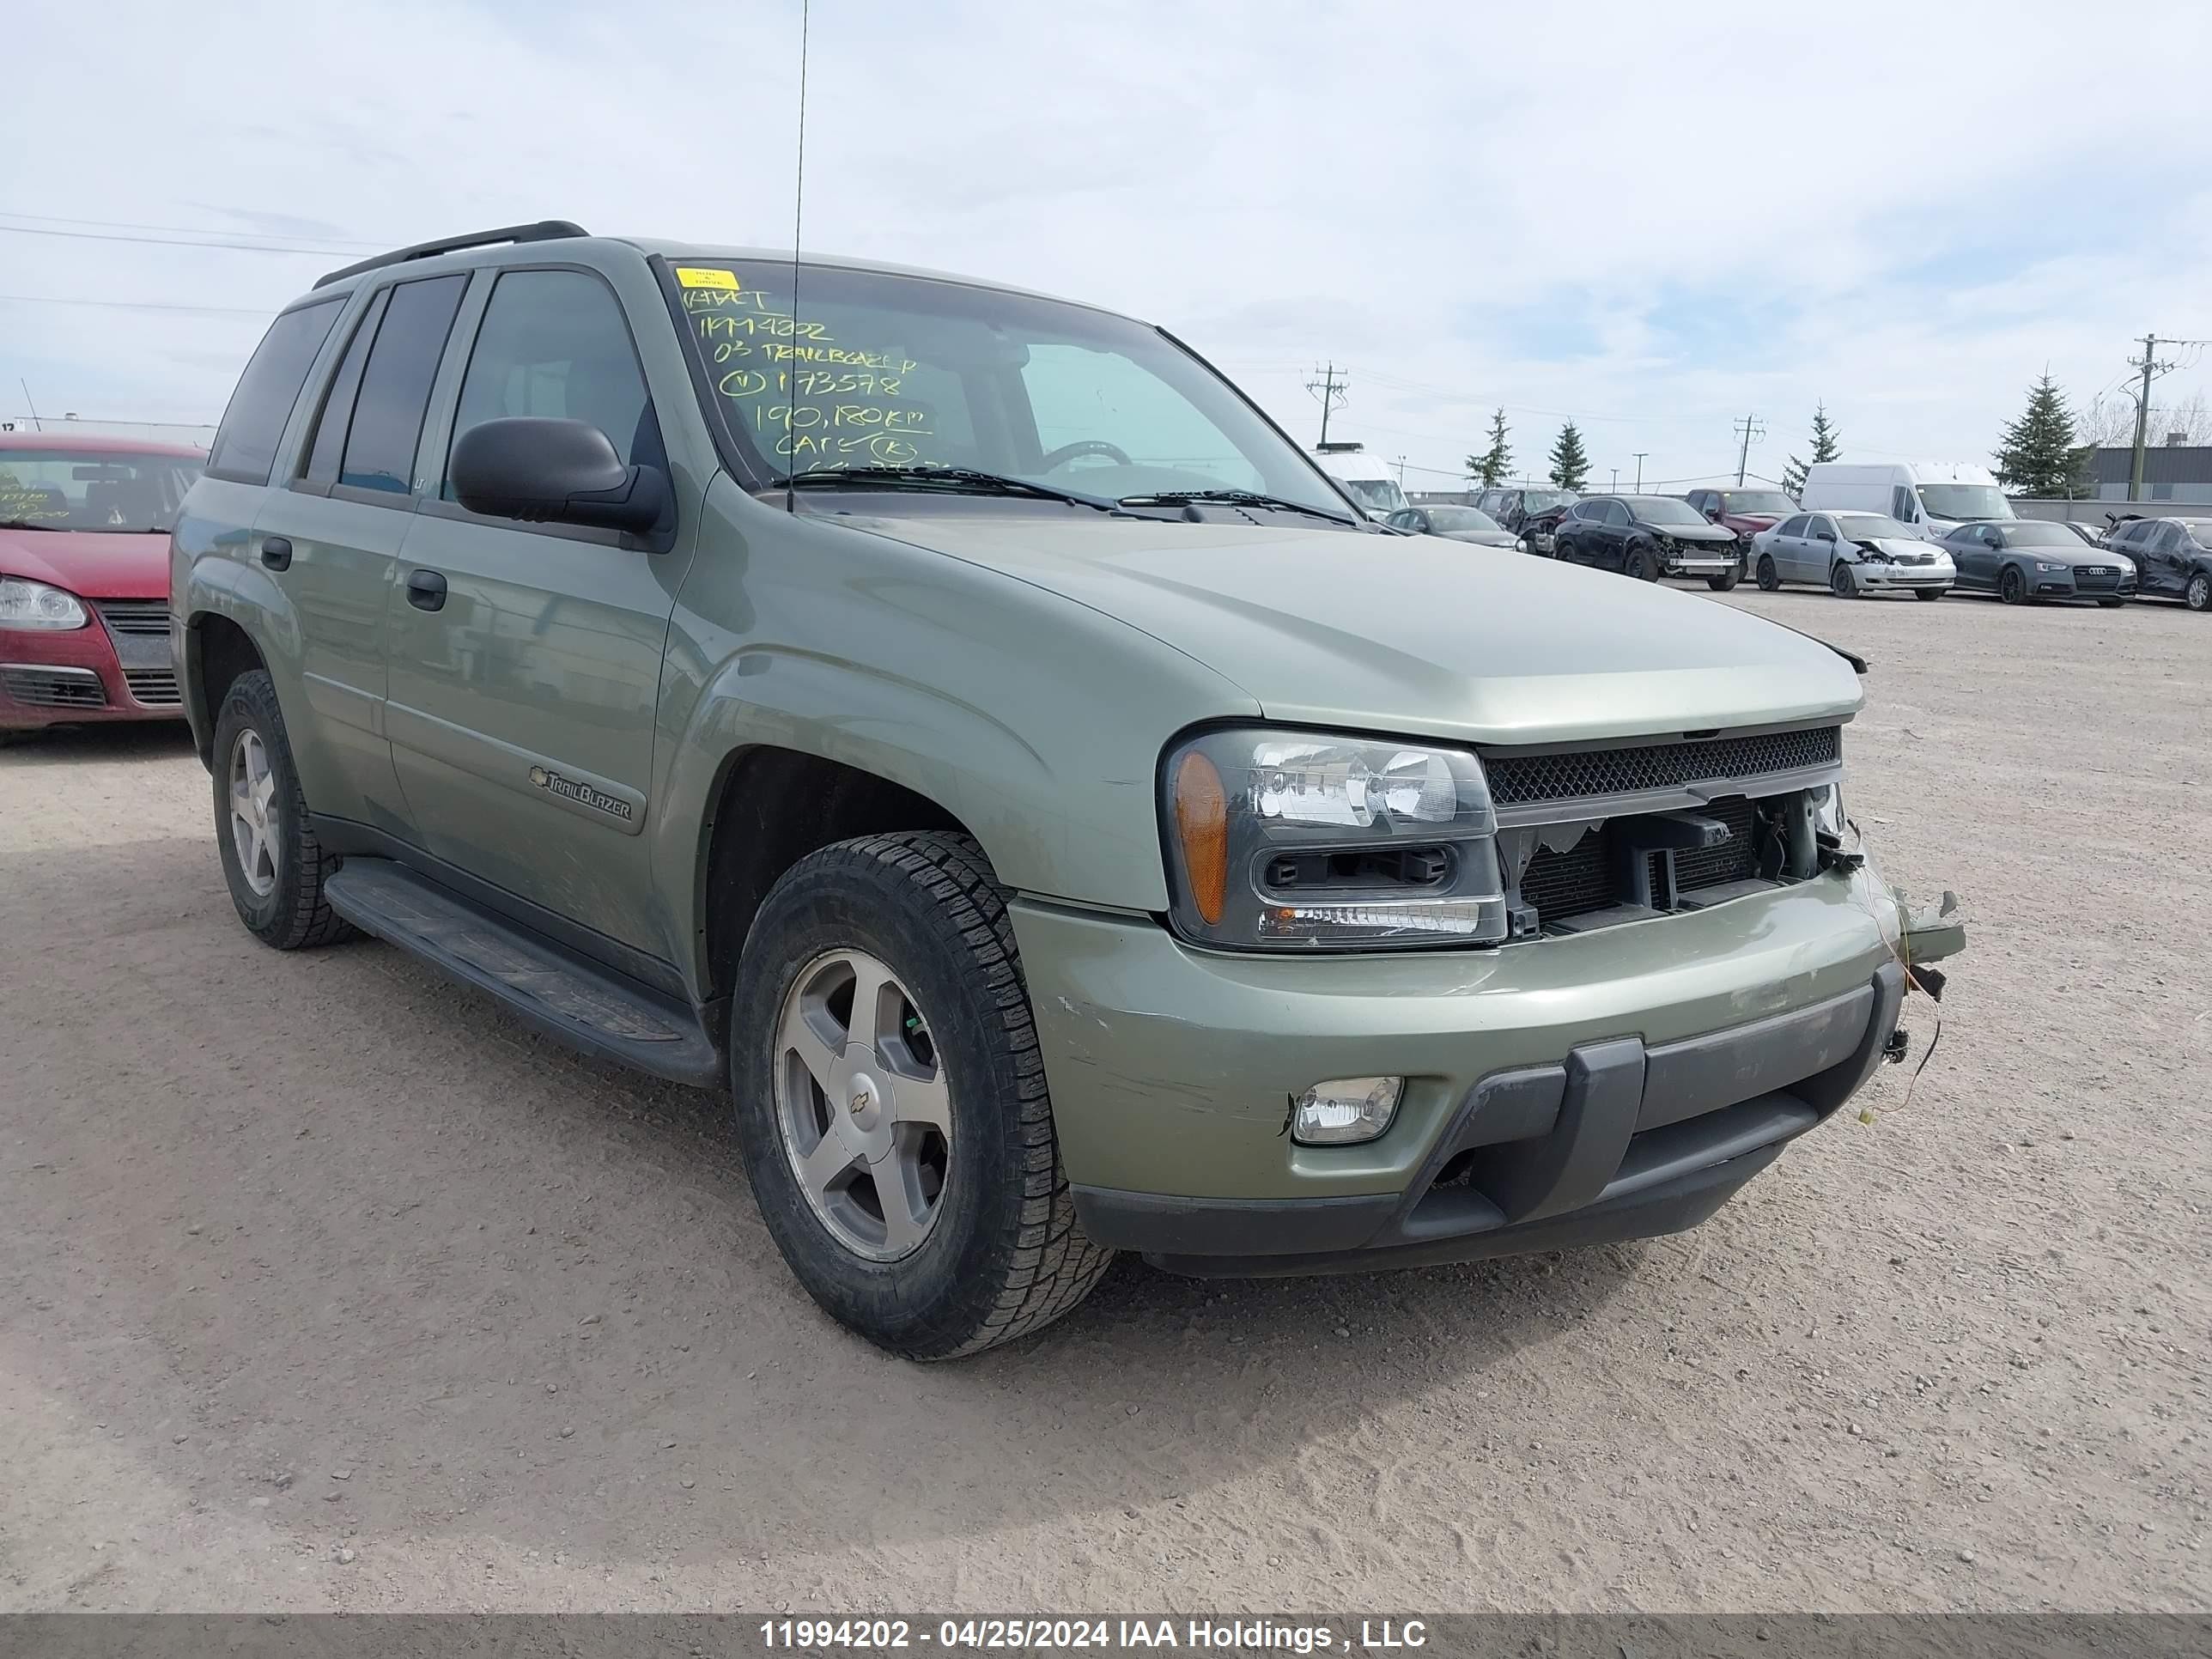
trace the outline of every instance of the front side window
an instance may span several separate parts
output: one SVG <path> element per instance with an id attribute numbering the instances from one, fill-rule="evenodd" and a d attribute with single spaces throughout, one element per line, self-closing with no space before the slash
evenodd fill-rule
<path id="1" fill-rule="evenodd" d="M 282 313 L 273 323 L 247 364 L 227 409 L 210 453 L 207 470 L 214 476 L 242 483 L 266 484 L 273 465 L 276 447 L 314 359 L 342 309 L 343 296 L 335 296 Z"/>
<path id="2" fill-rule="evenodd" d="M 173 528 L 184 495 L 203 470 L 198 456 L 105 449 L 73 450 L 25 447 L 0 449 L 0 526 L 112 533 L 167 532 Z"/>
<path id="3" fill-rule="evenodd" d="M 1310 462 L 1218 376 L 1154 328 L 1075 304 L 939 279 L 821 266 L 805 269 L 795 315 L 788 266 L 702 258 L 674 261 L 684 325 L 704 361 L 713 405 L 764 482 L 807 471 L 893 467 L 966 468 L 1111 499 L 1173 491 L 1254 490 L 1344 517 L 1344 502 Z M 1340 483 L 1362 505 L 1392 511 L 1407 505 L 1396 483 L 1386 479 Z"/>
<path id="4" fill-rule="evenodd" d="M 467 278 L 458 275 L 402 283 L 392 290 L 365 362 L 340 464 L 337 483 L 349 487 L 402 495 L 411 492 L 415 459 L 431 388 Z"/>
<path id="5" fill-rule="evenodd" d="M 491 419 L 525 416 L 577 420 L 599 428 L 625 464 L 662 465 L 661 441 L 646 383 L 619 302 L 604 281 L 583 271 L 524 270 L 505 272 L 496 282 L 477 332 L 460 391 L 453 436 Z M 449 476 L 441 490 L 446 500 L 455 499 Z"/>

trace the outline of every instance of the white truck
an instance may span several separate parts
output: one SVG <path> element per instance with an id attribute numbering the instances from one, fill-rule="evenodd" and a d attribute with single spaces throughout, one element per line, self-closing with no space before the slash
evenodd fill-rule
<path id="1" fill-rule="evenodd" d="M 1410 505 L 1401 485 L 1382 459 L 1367 453 L 1358 441 L 1319 443 L 1313 453 L 1317 463 L 1370 518 L 1381 520 Z"/>
<path id="2" fill-rule="evenodd" d="M 1990 470 L 1978 464 L 1941 462 L 1862 464 L 1817 463 L 1808 468 L 1800 502 L 1806 510 L 1844 510 L 1884 514 L 1932 540 L 1940 538 L 1961 523 L 1983 520 L 2009 520 L 2017 516 Z"/>

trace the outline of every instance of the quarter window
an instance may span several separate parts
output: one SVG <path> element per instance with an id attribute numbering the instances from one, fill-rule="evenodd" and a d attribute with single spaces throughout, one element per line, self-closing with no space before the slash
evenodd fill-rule
<path id="1" fill-rule="evenodd" d="M 343 486 L 404 495 L 412 490 L 415 459 L 431 387 L 467 278 L 459 274 L 401 284 L 392 290 L 364 366 L 337 481 Z"/>
<path id="2" fill-rule="evenodd" d="M 343 296 L 333 297 L 283 313 L 275 320 L 242 374 L 215 440 L 207 470 L 212 476 L 253 484 L 267 483 L 282 434 L 314 360 L 342 308 Z"/>
<path id="3" fill-rule="evenodd" d="M 379 293 L 362 317 L 327 393 L 318 422 L 304 477 L 325 485 L 336 480 L 363 367 L 389 295 L 389 289 Z"/>
<path id="4" fill-rule="evenodd" d="M 492 419 L 526 416 L 577 420 L 599 428 L 626 464 L 665 465 L 659 431 L 628 327 L 614 293 L 597 276 L 574 270 L 514 270 L 501 275 L 479 326 L 460 392 L 453 437 Z M 449 450 L 442 496 L 453 501 Z"/>

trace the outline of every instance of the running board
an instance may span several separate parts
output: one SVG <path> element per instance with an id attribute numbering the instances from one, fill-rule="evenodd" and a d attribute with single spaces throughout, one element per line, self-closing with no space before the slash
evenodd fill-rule
<path id="1" fill-rule="evenodd" d="M 391 860 L 351 857 L 325 882 L 325 895 L 333 911 L 362 931 L 409 951 L 452 977 L 494 995 L 531 1026 L 589 1055 L 611 1060 L 679 1083 L 716 1088 L 725 1080 L 721 1060 L 693 1011 L 647 990 L 613 971 L 566 951 L 530 930 L 483 910 Z"/>

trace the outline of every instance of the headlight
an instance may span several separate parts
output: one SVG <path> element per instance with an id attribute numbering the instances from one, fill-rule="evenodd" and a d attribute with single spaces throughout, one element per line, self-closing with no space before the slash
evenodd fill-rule
<path id="1" fill-rule="evenodd" d="M 1810 792 L 1816 831 L 1840 838 L 1844 833 L 1847 822 L 1843 808 L 1840 785 L 1830 784 Z"/>
<path id="2" fill-rule="evenodd" d="M 2034 562 L 2037 572 L 2044 574 L 2060 574 L 2067 571 L 2070 566 L 2062 562 L 2053 562 L 2039 560 Z"/>
<path id="3" fill-rule="evenodd" d="M 73 595 L 59 588 L 23 578 L 0 576 L 0 629 L 65 630 L 85 626 L 89 617 L 84 605 Z"/>
<path id="4" fill-rule="evenodd" d="M 1168 751 L 1162 776 L 1163 809 L 1173 877 L 1172 920 L 1180 933 L 1195 941 L 1245 949 L 1367 948 L 1502 942 L 1507 927 L 1491 800 L 1479 760 L 1469 751 L 1323 734 L 1246 728 L 1200 733 Z"/>

